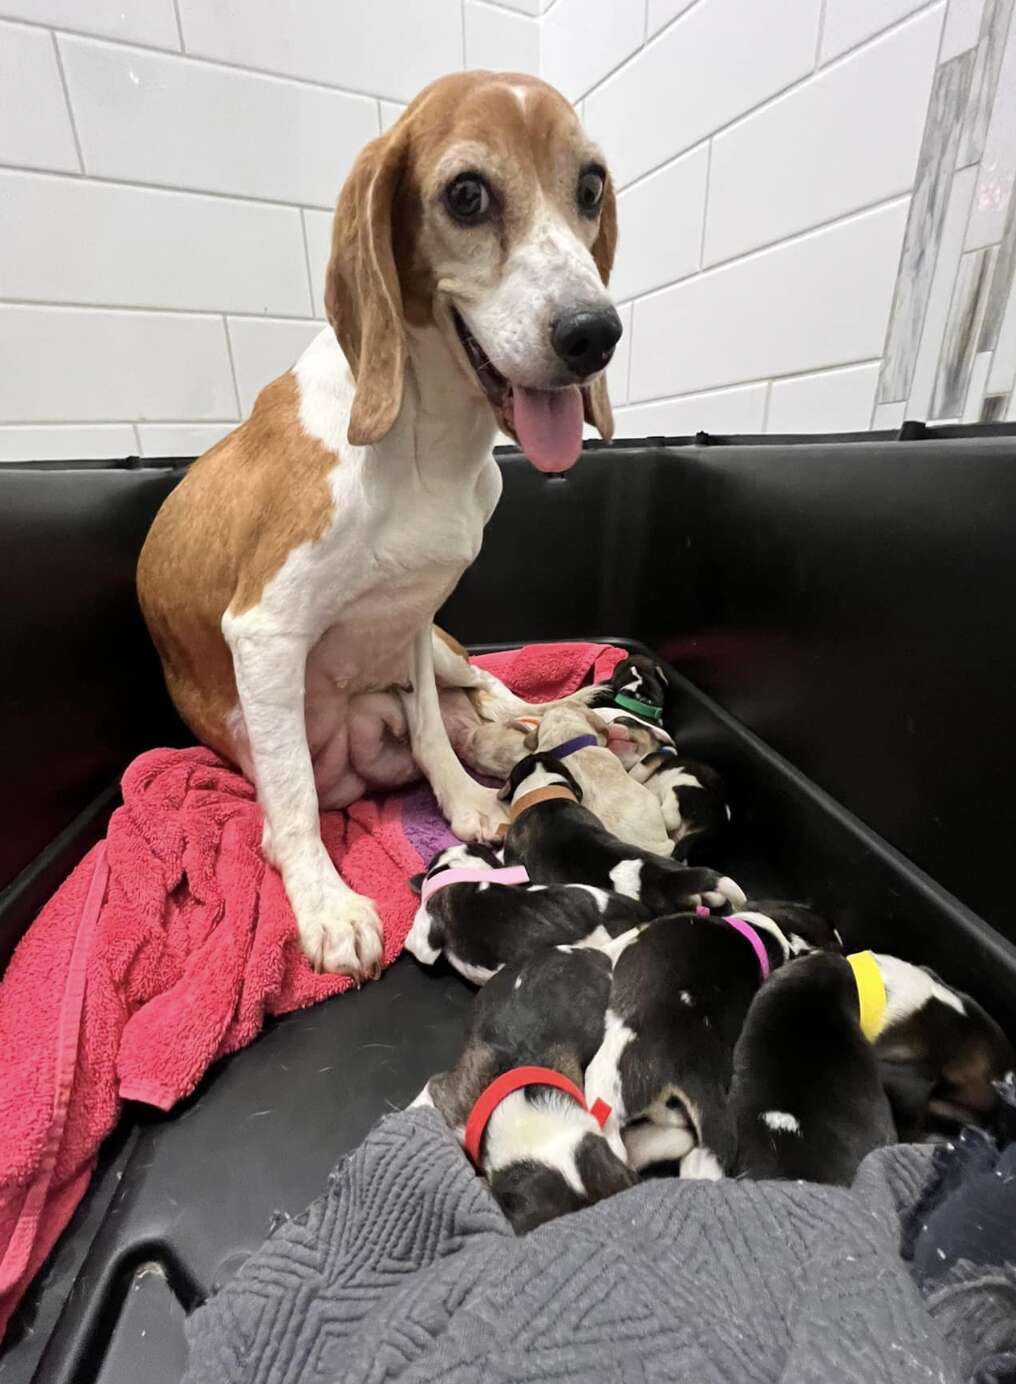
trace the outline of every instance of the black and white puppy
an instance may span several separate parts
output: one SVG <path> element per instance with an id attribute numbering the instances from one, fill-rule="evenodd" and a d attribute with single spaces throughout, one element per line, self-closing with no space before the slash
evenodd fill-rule
<path id="1" fill-rule="evenodd" d="M 885 989 L 885 1009 L 874 1041 L 901 1142 L 914 1142 L 936 1133 L 951 1134 L 964 1124 L 987 1124 L 998 1107 L 996 1084 L 1016 1065 L 1013 1046 L 994 1019 L 973 998 L 944 984 L 931 970 L 882 953 L 873 953 Z"/>
<path id="2" fill-rule="evenodd" d="M 638 716 L 655 725 L 661 725 L 668 685 L 668 681 L 662 667 L 652 659 L 641 655 L 635 655 L 624 659 L 617 664 L 608 683 L 599 685 L 586 704 L 600 711 L 615 709 Z"/>
<path id="3" fill-rule="evenodd" d="M 736 1133 L 736 1173 L 759 1179 L 798 1179 L 849 1186 L 862 1159 L 873 1150 L 896 1141 L 892 1112 L 883 1087 L 876 1052 L 860 1027 L 858 991 L 853 970 L 845 957 L 819 951 L 782 966 L 754 995 L 734 1050 L 730 1108 Z"/>
<path id="4" fill-rule="evenodd" d="M 585 1066 L 603 1040 L 605 1010 L 610 988 L 610 961 L 600 950 L 564 947 L 546 950 L 519 965 L 504 966 L 476 996 L 469 1019 L 464 1047 L 455 1068 L 432 1078 L 416 1104 L 432 1103 L 465 1144 L 471 1115 L 483 1095 L 497 1079 L 529 1066 L 551 1069 L 582 1090 Z M 483 1126 L 476 1147 L 476 1164 L 516 1232 L 521 1234 L 560 1215 L 583 1208 L 633 1185 L 637 1179 L 625 1161 L 610 1148 L 597 1119 L 576 1098 L 544 1084 L 528 1084 L 499 1100 Z"/>
<path id="5" fill-rule="evenodd" d="M 423 895 L 405 946 L 422 964 L 432 965 L 442 953 L 454 969 L 475 985 L 483 985 L 504 965 L 522 962 L 540 950 L 557 944 L 600 945 L 650 917 L 648 910 L 636 901 L 613 892 L 581 884 L 534 885 L 526 882 L 504 883 L 505 870 L 494 851 L 481 845 L 460 845 L 444 849 L 432 859 L 426 872 L 410 882 Z"/>
<path id="6" fill-rule="evenodd" d="M 676 846 L 686 844 L 692 837 L 707 833 L 715 837 L 729 824 L 731 813 L 724 784 L 719 774 L 708 766 L 682 757 L 676 751 L 663 748 L 651 752 L 630 769 L 631 776 L 650 790 L 660 802 L 665 826 L 669 837 Z"/>
<path id="7" fill-rule="evenodd" d="M 512 821 L 505 840 L 505 863 L 524 864 L 533 883 L 584 883 L 623 894 L 646 905 L 653 917 L 703 905 L 716 909 L 737 908 L 745 902 L 745 895 L 735 881 L 710 869 L 688 867 L 668 857 L 642 851 L 612 835 L 582 803 L 582 789 L 564 763 L 546 754 L 532 754 L 514 768 L 500 796 L 510 802 Z"/>
<path id="8" fill-rule="evenodd" d="M 733 1051 L 750 1004 L 766 976 L 794 956 L 815 948 L 837 948 L 836 931 L 822 917 L 798 905 L 767 905 L 765 913 L 756 908 L 723 919 L 691 914 L 660 918 L 604 947 L 614 965 L 603 1043 L 586 1070 L 586 1101 L 603 1099 L 614 1111 L 605 1128 L 615 1149 L 625 1148 L 633 1168 L 680 1162 L 683 1176 L 718 1177 L 733 1169 L 737 1143 L 728 1106 Z"/>

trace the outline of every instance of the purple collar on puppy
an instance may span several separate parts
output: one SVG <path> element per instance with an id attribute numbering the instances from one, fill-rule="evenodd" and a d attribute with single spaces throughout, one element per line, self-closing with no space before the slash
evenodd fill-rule
<path id="1" fill-rule="evenodd" d="M 563 759 L 580 750 L 588 747 L 599 746 L 600 742 L 594 734 L 583 734 L 574 737 L 549 750 L 542 752 L 558 759 Z"/>
<path id="2" fill-rule="evenodd" d="M 695 910 L 696 914 L 703 917 L 715 917 L 717 921 L 725 922 L 741 934 L 750 944 L 755 952 L 759 964 L 762 980 L 768 979 L 771 971 L 771 966 L 765 946 L 759 934 L 754 927 L 745 920 L 735 915 L 723 917 L 711 914 L 710 910 L 700 904 Z"/>
<path id="3" fill-rule="evenodd" d="M 424 881 L 421 890 L 421 901 L 425 902 L 436 892 L 455 883 L 494 883 L 506 885 L 512 885 L 529 883 L 529 876 L 525 867 L 521 865 L 491 869 L 483 869 L 462 867 L 444 870 Z"/>

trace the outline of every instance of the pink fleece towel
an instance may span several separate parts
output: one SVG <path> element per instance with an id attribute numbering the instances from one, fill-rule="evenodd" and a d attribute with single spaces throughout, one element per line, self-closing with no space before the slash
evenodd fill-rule
<path id="1" fill-rule="evenodd" d="M 166 1110 L 193 1091 L 212 1062 L 252 1042 L 268 1015 L 280 1015 L 340 993 L 351 980 L 312 973 L 297 944 L 292 914 L 279 876 L 260 855 L 261 817 L 251 784 L 203 748 L 151 751 L 137 758 L 122 778 L 124 804 L 112 816 L 107 837 L 84 858 L 21 940 L 0 988 L 0 1338 L 22 1293 L 54 1244 L 87 1188 L 99 1146 L 117 1120 L 123 1099 L 141 1101 Z M 451 836 L 426 785 L 422 784 L 321 815 L 322 838 L 347 884 L 375 900 L 385 926 L 384 965 L 400 954 L 417 904 L 407 882 Z M 534 702 L 569 694 L 588 680 L 605 681 L 623 653 L 606 645 L 539 645 L 476 659 Z"/>

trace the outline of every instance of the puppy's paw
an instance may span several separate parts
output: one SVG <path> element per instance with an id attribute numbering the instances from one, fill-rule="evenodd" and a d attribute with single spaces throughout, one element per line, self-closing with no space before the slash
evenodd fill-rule
<path id="1" fill-rule="evenodd" d="M 724 1173 L 715 1155 L 708 1149 L 702 1146 L 698 1146 L 685 1156 L 680 1162 L 680 1177 L 701 1180 L 720 1180 L 724 1178 Z"/>
<path id="2" fill-rule="evenodd" d="M 358 981 L 375 978 L 380 974 L 383 948 L 383 928 L 373 901 L 354 893 L 344 886 L 329 863 L 311 888 L 305 882 L 295 889 L 288 885 L 302 948 L 314 970 L 351 976 Z"/>
<path id="3" fill-rule="evenodd" d="M 504 804 L 499 801 L 495 790 L 487 789 L 477 785 L 474 791 L 457 796 L 450 805 L 447 814 L 452 831 L 460 840 L 468 842 L 498 843 L 503 836 L 509 820 Z"/>
<path id="4" fill-rule="evenodd" d="M 687 891 L 686 906 L 694 908 L 703 907 L 713 910 L 739 909 L 745 904 L 747 897 L 738 884 L 731 878 L 701 867 L 687 867 L 683 883 Z"/>
<path id="5" fill-rule="evenodd" d="M 746 894 L 732 878 L 725 876 L 717 878 L 714 888 L 703 895 L 703 902 L 714 908 L 722 908 L 728 905 L 736 910 L 744 906 L 747 900 Z"/>

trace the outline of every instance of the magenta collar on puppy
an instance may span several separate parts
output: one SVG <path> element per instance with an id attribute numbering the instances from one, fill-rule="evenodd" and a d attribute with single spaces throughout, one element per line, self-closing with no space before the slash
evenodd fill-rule
<path id="1" fill-rule="evenodd" d="M 425 880 L 421 889 L 421 899 L 424 903 L 434 893 L 450 885 L 458 883 L 492 883 L 512 885 L 529 883 L 529 876 L 525 866 L 518 865 L 488 870 L 464 867 L 447 869 Z"/>
<path id="2" fill-rule="evenodd" d="M 600 742 L 594 734 L 582 734 L 572 738 L 547 751 L 543 752 L 557 759 L 563 759 L 580 750 L 589 747 L 598 746 Z"/>
<path id="3" fill-rule="evenodd" d="M 759 964 L 762 980 L 768 979 L 771 971 L 771 966 L 765 946 L 759 934 L 754 927 L 745 920 L 735 915 L 723 917 L 718 917 L 717 920 L 727 923 L 742 935 L 750 944 L 755 952 Z M 711 914 L 709 909 L 700 905 L 694 910 L 698 916 L 707 917 L 717 916 Z"/>

